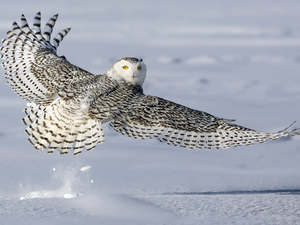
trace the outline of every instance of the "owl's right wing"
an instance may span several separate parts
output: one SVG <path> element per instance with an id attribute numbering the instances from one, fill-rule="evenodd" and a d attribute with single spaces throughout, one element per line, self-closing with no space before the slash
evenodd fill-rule
<path id="1" fill-rule="evenodd" d="M 42 104 L 46 104 L 52 102 L 57 95 L 74 95 L 74 91 L 79 91 L 96 83 L 100 76 L 96 76 L 68 62 L 64 56 L 58 57 L 56 50 L 59 44 L 71 29 L 69 27 L 58 33 L 51 43 L 50 41 L 53 28 L 57 19 L 58 15 L 55 15 L 48 21 L 42 35 L 41 28 L 41 14 L 37 13 L 34 19 L 32 30 L 28 25 L 26 18 L 22 14 L 21 21 L 21 27 L 14 21 L 12 29 L 7 32 L 7 39 L 2 40 L 4 47 L 1 48 L 2 53 L 1 58 L 5 60 L 2 64 L 5 71 L 7 81 L 13 90 L 20 96 L 27 101 Z M 76 86 L 76 90 L 68 91 L 70 84 L 77 84 L 81 84 Z"/>
<path id="2" fill-rule="evenodd" d="M 129 107 L 125 107 L 116 112 L 113 120 L 109 123 L 116 131 L 122 134 L 136 139 L 153 138 L 171 145 L 187 148 L 205 148 L 209 149 L 235 147 L 243 145 L 251 145 L 255 142 L 261 143 L 270 140 L 288 136 L 299 135 L 299 128 L 286 133 L 286 129 L 275 133 L 269 133 L 261 132 L 231 123 L 231 121 L 213 116 L 205 112 L 192 109 L 158 97 L 142 95 Z"/>

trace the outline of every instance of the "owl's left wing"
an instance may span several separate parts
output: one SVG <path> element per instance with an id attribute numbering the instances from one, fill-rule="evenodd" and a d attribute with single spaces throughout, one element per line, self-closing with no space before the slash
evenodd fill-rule
<path id="1" fill-rule="evenodd" d="M 262 143 L 270 140 L 288 136 L 299 135 L 299 128 L 288 132 L 282 131 L 275 133 L 268 133 L 260 132 L 231 123 L 230 120 L 215 117 L 205 112 L 192 109 L 158 97 L 142 95 L 139 100 L 130 107 L 121 109 L 115 114 L 113 120 L 109 123 L 116 131 L 122 134 L 136 139 L 153 138 L 171 145 L 192 149 L 197 148 L 207 148 L 207 149 L 235 147 L 243 145 L 251 145 L 255 142 Z"/>

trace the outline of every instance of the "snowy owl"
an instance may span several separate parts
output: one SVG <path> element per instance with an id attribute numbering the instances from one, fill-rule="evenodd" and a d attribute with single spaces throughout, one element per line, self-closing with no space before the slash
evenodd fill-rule
<path id="1" fill-rule="evenodd" d="M 63 56 L 57 56 L 57 47 L 70 30 L 70 28 L 64 29 L 51 41 L 51 34 L 58 15 L 54 15 L 46 24 L 42 34 L 41 29 L 41 14 L 37 13 L 34 19 L 33 28 L 29 28 L 26 18 L 22 14 L 20 26 L 14 22 L 11 30 L 7 31 L 7 39 L 2 40 L 3 45 L 1 58 L 5 61 L 1 63 L 5 71 L 7 82 L 16 93 L 28 102 L 27 107 L 24 111 L 26 115 L 22 120 L 27 127 L 26 132 L 29 136 L 28 140 L 37 149 L 47 149 L 50 154 L 56 149 L 62 154 L 66 154 L 69 150 L 73 149 L 75 155 L 81 152 L 84 147 L 88 150 L 94 149 L 96 145 L 104 142 L 104 132 L 101 124 L 108 122 L 113 129 L 121 134 L 132 138 L 141 139 L 149 138 L 158 140 L 167 144 L 191 149 L 198 148 L 214 149 L 251 145 L 255 142 L 261 143 L 270 140 L 300 134 L 299 128 L 291 131 L 283 130 L 276 133 L 270 133 L 260 132 L 231 123 L 233 121 L 214 116 L 205 112 L 192 109 L 158 97 L 145 95 L 142 88 L 146 75 L 146 66 L 142 59 L 126 57 L 119 60 L 103 75 L 95 75 L 72 64 Z"/>

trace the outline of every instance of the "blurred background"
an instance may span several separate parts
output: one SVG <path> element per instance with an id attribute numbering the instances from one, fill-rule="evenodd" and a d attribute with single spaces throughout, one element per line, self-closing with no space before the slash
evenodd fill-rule
<path id="1" fill-rule="evenodd" d="M 147 1 L 118 0 L 106 1 L 87 0 L 83 1 L 5 1 L 0 9 L 0 37 L 4 38 L 13 21 L 20 21 L 20 16 L 24 13 L 30 25 L 37 11 L 42 11 L 42 20 L 44 24 L 53 14 L 60 13 L 54 30 L 54 34 L 69 26 L 73 28 L 60 45 L 57 55 L 65 55 L 70 62 L 95 74 L 104 74 L 116 60 L 126 56 L 139 57 L 144 59 L 148 69 L 147 77 L 144 86 L 144 93 L 161 97 L 225 118 L 236 119 L 238 124 L 262 131 L 273 132 L 280 130 L 300 118 L 299 102 L 300 98 L 300 0 L 262 0 L 240 1 L 236 0 L 188 1 L 155 0 Z M 20 123 L 26 103 L 13 93 L 3 77 L 0 81 L 0 151 L 1 161 L 0 194 L 7 196 L 23 196 L 34 191 L 55 190 L 69 182 L 73 192 L 87 193 L 93 192 L 126 194 L 130 196 L 141 194 L 147 199 L 170 210 L 164 203 L 170 201 L 175 205 L 172 210 L 181 215 L 187 215 L 196 220 L 200 217 L 196 210 L 200 203 L 189 203 L 189 207 L 195 210 L 193 215 L 180 211 L 176 204 L 181 202 L 176 196 L 158 199 L 151 198 L 150 194 L 203 192 L 212 191 L 299 190 L 300 182 L 300 154 L 299 137 L 288 138 L 259 145 L 216 151 L 196 150 L 190 151 L 164 145 L 152 140 L 133 140 L 115 133 L 109 126 L 105 125 L 106 142 L 91 152 L 85 152 L 75 158 L 72 154 L 65 156 L 36 151 L 28 142 L 24 124 Z M 9 200 L 7 204 L 24 216 L 35 217 L 34 213 L 29 213 L 23 207 L 17 208 Z M 299 207 L 295 199 L 293 212 L 283 211 L 283 215 L 295 219 L 299 213 Z M 81 166 L 91 165 L 91 169 L 85 175 L 78 172 Z M 8 215 L 7 211 L 0 207 L 0 215 Z M 274 216 L 279 212 L 266 211 Z M 271 196 L 270 205 L 275 205 Z M 299 127 L 300 121 L 292 126 Z M 37 211 L 43 217 L 43 212 Z"/>

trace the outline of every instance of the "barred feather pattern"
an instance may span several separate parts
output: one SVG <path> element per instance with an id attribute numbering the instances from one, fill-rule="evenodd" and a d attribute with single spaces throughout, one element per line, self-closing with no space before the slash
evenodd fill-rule
<path id="1" fill-rule="evenodd" d="M 152 138 L 170 145 L 192 149 L 199 148 L 214 149 L 234 147 L 238 147 L 244 145 L 253 145 L 253 143 L 263 143 L 267 141 L 289 136 L 299 135 L 299 129 L 295 129 L 290 131 L 283 130 L 276 133 L 270 133 L 260 132 L 231 123 L 230 120 L 219 118 L 205 112 L 192 109 L 158 97 L 142 95 L 139 100 L 132 104 L 133 107 L 120 109 L 115 115 L 110 124 L 117 132 L 132 138 L 139 139 Z"/>
<path id="2" fill-rule="evenodd" d="M 65 29 L 61 32 L 51 41 L 51 35 L 58 16 L 57 14 L 50 18 L 46 25 L 43 34 L 41 31 L 41 14 L 37 13 L 34 20 L 32 29 L 30 28 L 24 15 L 22 15 L 20 26 L 14 21 L 12 29 L 7 32 L 7 39 L 2 40 L 3 46 L 1 50 L 3 54 L 0 57 L 6 61 L 2 63 L 6 76 L 7 82 L 16 93 L 24 99 L 30 102 L 24 111 L 26 115 L 23 119 L 24 124 L 29 125 L 25 132 L 29 135 L 29 142 L 33 144 L 36 149 L 48 149 L 49 154 L 56 149 L 62 154 L 66 154 L 70 149 L 74 149 L 74 154 L 80 153 L 84 147 L 88 150 L 93 149 L 96 145 L 104 142 L 104 134 L 101 121 L 96 118 L 89 117 L 89 104 L 95 96 L 114 88 L 116 82 L 112 81 L 106 77 L 100 75 L 96 76 L 68 62 L 64 56 L 58 57 L 56 51 L 59 44 L 70 30 L 70 28 Z M 101 87 L 99 83 L 105 83 Z"/>
<path id="3" fill-rule="evenodd" d="M 130 108 L 134 102 L 138 101 L 143 94 L 143 90 L 141 86 L 135 85 L 121 84 L 123 85 L 116 85 L 114 89 L 112 87 L 110 92 L 105 94 L 99 95 L 94 99 L 90 106 L 90 115 L 92 118 L 96 118 L 104 123 L 110 121 L 114 116 L 114 114 L 118 112 L 120 108 Z"/>
<path id="4" fill-rule="evenodd" d="M 140 139 L 151 138 L 175 146 L 193 149 L 198 148 L 216 149 L 220 148 L 237 147 L 243 145 L 250 145 L 289 136 L 300 135 L 300 129 L 287 130 L 291 127 L 275 133 L 260 132 L 234 124 L 230 120 L 219 118 L 205 112 L 192 109 L 176 103 L 154 96 L 144 95 L 142 85 L 146 76 L 146 66 L 142 59 L 126 57 L 119 60 L 103 75 L 95 75 L 72 64 L 63 56 L 57 56 L 57 49 L 60 43 L 70 30 L 70 27 L 58 33 L 51 41 L 53 29 L 59 14 L 54 15 L 46 24 L 43 33 L 41 29 L 41 14 L 37 12 L 31 29 L 28 24 L 24 15 L 22 15 L 20 25 L 14 22 L 11 30 L 7 31 L 7 39 L 2 40 L 1 57 L 4 61 L 1 65 L 4 69 L 7 82 L 18 95 L 29 102 L 24 110 L 25 116 L 22 121 L 27 127 L 26 132 L 29 136 L 28 140 L 37 149 L 46 149 L 50 153 L 57 149 L 61 154 L 67 154 L 72 148 L 75 155 L 81 152 L 85 148 L 90 151 L 98 144 L 103 143 L 105 139 L 102 124 L 110 121 L 110 126 L 116 131 L 131 138 Z"/>
<path id="5" fill-rule="evenodd" d="M 85 146 L 88 151 L 96 147 L 97 144 L 103 143 L 105 139 L 102 124 L 99 120 L 91 119 L 87 113 L 88 108 L 84 109 L 83 107 L 79 108 L 73 108 L 72 105 L 68 104 L 62 99 L 58 97 L 50 106 L 41 106 L 34 103 L 27 103 L 28 108 L 23 111 L 27 116 L 22 119 L 22 120 L 25 125 L 29 125 L 25 131 L 29 136 L 28 140 L 37 149 L 48 149 L 48 153 L 52 153 L 56 149 L 62 154 L 66 154 L 71 149 L 73 149 L 75 155 L 82 152 L 82 151 Z"/>
<path id="6" fill-rule="evenodd" d="M 11 30 L 7 31 L 7 39 L 2 40 L 3 47 L 0 49 L 2 53 L 1 58 L 6 61 L 1 64 L 5 71 L 7 82 L 17 94 L 27 101 L 42 104 L 50 104 L 58 93 L 63 88 L 67 86 L 71 83 L 75 83 L 79 81 L 87 81 L 95 79 L 94 75 L 68 62 L 64 56 L 58 56 L 56 50 L 60 43 L 70 30 L 70 28 L 65 29 L 57 34 L 52 43 L 50 39 L 52 31 L 58 16 L 57 14 L 50 18 L 46 25 L 43 33 L 41 33 L 41 14 L 38 12 L 34 19 L 34 22 L 32 30 L 29 26 L 24 15 L 21 18 L 21 26 L 14 22 Z"/>

